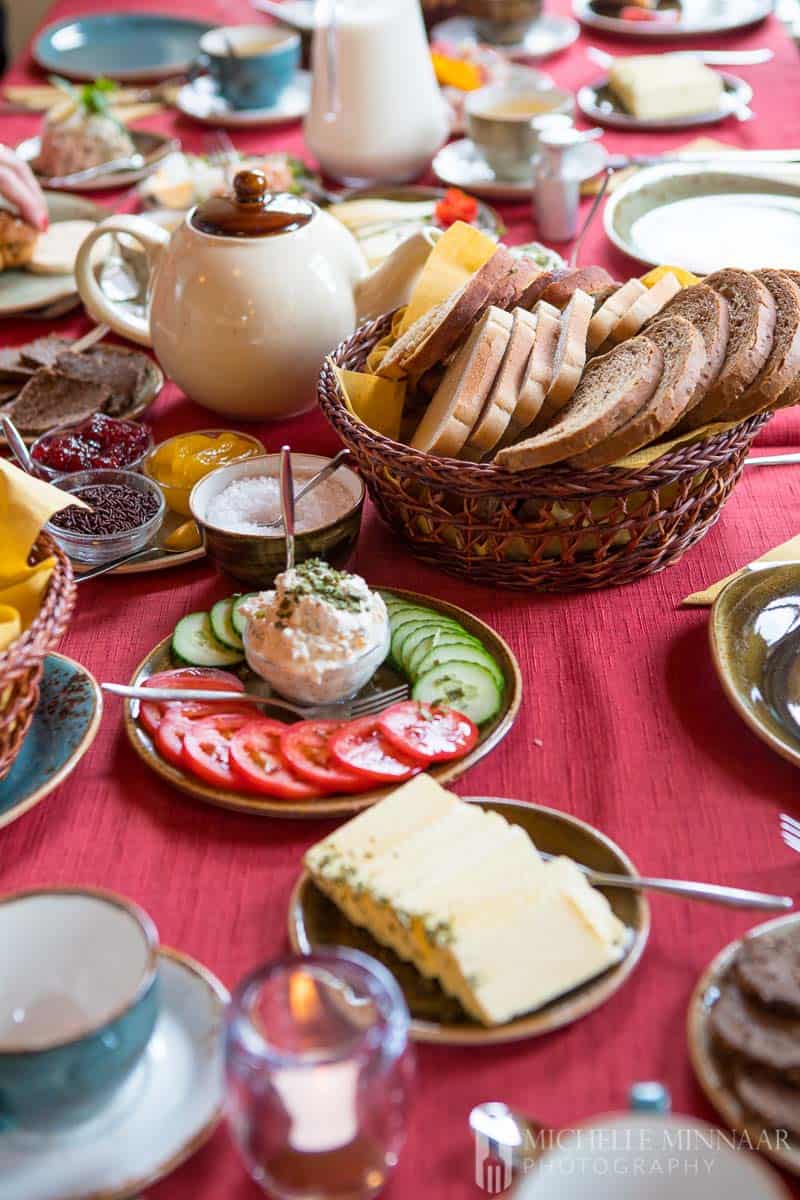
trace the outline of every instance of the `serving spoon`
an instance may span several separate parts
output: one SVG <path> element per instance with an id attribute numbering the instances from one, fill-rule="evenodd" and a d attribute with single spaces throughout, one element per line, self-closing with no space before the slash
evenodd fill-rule
<path id="1" fill-rule="evenodd" d="M 333 459 L 310 479 L 294 496 L 294 506 L 309 493 L 325 481 L 342 465 L 351 458 L 351 451 L 345 447 L 335 455 Z M 283 516 L 260 526 L 261 529 L 268 530 L 280 527 L 283 523 Z"/>
<path id="2" fill-rule="evenodd" d="M 295 503 L 293 473 L 291 462 L 291 451 L 289 446 L 282 446 L 280 454 L 280 493 L 283 523 L 285 532 L 286 558 L 286 571 L 293 569 L 295 560 Z"/>

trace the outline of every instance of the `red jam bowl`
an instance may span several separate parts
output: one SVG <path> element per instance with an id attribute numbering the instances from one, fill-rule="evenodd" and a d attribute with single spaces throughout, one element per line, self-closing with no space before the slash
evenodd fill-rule
<path id="1" fill-rule="evenodd" d="M 153 445 L 152 435 L 148 427 L 138 422 L 111 417 L 101 413 L 97 413 L 86 420 L 76 424 L 61 426 L 39 437 L 31 448 L 31 455 L 43 475 L 52 479 L 68 473 L 94 469 L 137 470 Z"/>

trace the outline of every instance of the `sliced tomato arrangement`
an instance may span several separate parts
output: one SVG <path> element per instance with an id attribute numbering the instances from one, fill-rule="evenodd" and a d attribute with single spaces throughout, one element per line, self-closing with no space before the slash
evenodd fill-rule
<path id="1" fill-rule="evenodd" d="M 182 763 L 203 781 L 225 789 L 235 790 L 241 783 L 231 764 L 230 746 L 236 732 L 251 721 L 250 716 L 223 712 L 194 722 L 184 735 L 183 742 Z"/>
<path id="2" fill-rule="evenodd" d="M 210 689 L 234 693 L 240 693 L 245 691 L 243 682 L 229 672 L 212 668 L 190 668 L 165 671 L 155 674 L 144 681 L 143 686 L 184 690 L 189 689 Z M 139 720 L 148 733 L 154 738 L 163 717 L 168 713 L 175 710 L 180 701 L 159 702 L 141 701 L 139 708 Z M 201 716 L 219 711 L 219 704 L 192 702 L 196 715 Z M 183 711 L 188 712 L 185 706 Z"/>
<path id="3" fill-rule="evenodd" d="M 364 717 L 349 722 L 331 738 L 330 745 L 331 756 L 339 765 L 376 785 L 400 782 L 409 778 L 420 770 L 420 764 L 395 749 L 382 733 L 377 717 Z"/>
<path id="4" fill-rule="evenodd" d="M 330 745 L 333 736 L 346 726 L 345 722 L 329 720 L 302 721 L 290 726 L 283 726 L 280 748 L 284 759 L 294 772 L 326 793 L 356 792 L 364 788 L 365 784 L 363 777 L 339 765 L 332 755 Z"/>
<path id="5" fill-rule="evenodd" d="M 378 717 L 378 726 L 383 736 L 390 745 L 402 755 L 424 766 L 431 763 L 450 760 L 462 757 L 474 747 L 478 738 L 478 728 L 468 717 L 453 710 L 412 701 L 395 704 Z"/>
<path id="6" fill-rule="evenodd" d="M 295 774 L 287 764 L 281 753 L 281 740 L 285 727 L 281 722 L 264 718 L 249 722 L 237 730 L 230 743 L 230 764 L 234 773 L 246 782 L 254 791 L 281 799 L 294 800 L 312 799 L 320 796 L 320 790 L 311 783 Z"/>

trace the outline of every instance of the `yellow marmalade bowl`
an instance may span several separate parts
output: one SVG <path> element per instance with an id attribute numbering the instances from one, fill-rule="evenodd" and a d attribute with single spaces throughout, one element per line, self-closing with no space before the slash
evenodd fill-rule
<path id="1" fill-rule="evenodd" d="M 195 484 L 213 470 L 264 455 L 266 451 L 262 442 L 252 435 L 233 430 L 207 429 L 186 432 L 176 435 L 154 447 L 143 460 L 141 471 L 161 488 L 167 505 L 171 511 L 190 517 L 189 496 Z M 197 453 L 191 454 L 191 439 L 198 438 L 212 439 L 218 442 L 225 436 L 234 438 L 242 444 L 238 452 L 231 449 L 231 453 L 215 459 L 209 454 L 209 462 L 196 462 Z M 182 472 L 175 467 L 175 459 L 181 448 L 181 443 L 185 443 L 188 450 L 183 474 L 185 480 L 177 481 Z M 165 460 L 169 460 L 169 465 L 164 470 Z M 213 452 L 212 444 L 207 449 Z"/>

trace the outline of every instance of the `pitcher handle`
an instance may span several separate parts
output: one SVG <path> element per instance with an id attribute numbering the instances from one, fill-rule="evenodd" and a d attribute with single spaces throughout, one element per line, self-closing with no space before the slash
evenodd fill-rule
<path id="1" fill-rule="evenodd" d="M 152 343 L 148 320 L 132 313 L 110 299 L 101 289 L 91 262 L 91 253 L 95 242 L 108 233 L 124 233 L 136 239 L 145 250 L 151 275 L 162 252 L 170 240 L 170 234 L 155 223 L 140 217 L 128 215 L 117 215 L 100 222 L 88 235 L 81 246 L 76 259 L 75 274 L 78 290 L 86 309 L 97 323 L 106 324 L 118 334 L 140 345 L 151 347 Z"/>

